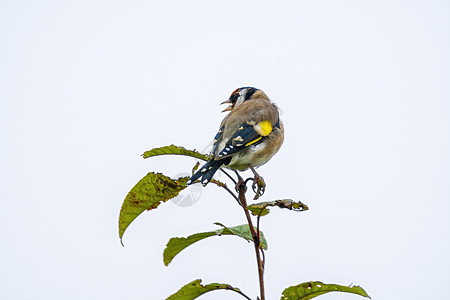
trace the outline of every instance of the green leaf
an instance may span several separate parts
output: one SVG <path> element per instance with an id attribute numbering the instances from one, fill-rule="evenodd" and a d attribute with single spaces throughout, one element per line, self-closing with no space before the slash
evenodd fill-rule
<path id="1" fill-rule="evenodd" d="M 258 203 L 247 206 L 247 208 L 252 214 L 256 216 L 260 215 L 263 216 L 268 214 L 270 210 L 266 207 L 271 207 L 276 206 L 280 208 L 285 208 L 290 210 L 299 211 L 303 211 L 308 210 L 308 207 L 304 204 L 300 202 L 296 202 L 290 199 L 286 199 L 282 200 L 278 200 Z"/>
<path id="2" fill-rule="evenodd" d="M 365 297 L 370 298 L 364 289 L 358 286 L 344 286 L 333 284 L 325 284 L 319 281 L 313 281 L 304 283 L 294 286 L 292 286 L 284 290 L 282 294 L 281 300 L 308 300 L 323 294 L 330 292 L 343 292 L 357 294 Z"/>
<path id="3" fill-rule="evenodd" d="M 181 155 L 193 157 L 204 160 L 206 161 L 208 156 L 200 153 L 196 151 L 188 150 L 183 147 L 172 145 L 168 146 L 167 146 L 151 149 L 153 150 L 146 151 L 141 155 L 145 158 L 148 158 L 153 156 L 166 155 Z"/>
<path id="4" fill-rule="evenodd" d="M 183 237 L 179 237 L 171 238 L 167 244 L 164 250 L 163 255 L 164 264 L 167 266 L 173 259 L 177 254 L 189 246 L 201 240 L 211 236 L 218 235 L 216 232 L 212 231 L 213 232 L 206 232 L 194 234 L 187 237 L 187 238 Z"/>
<path id="5" fill-rule="evenodd" d="M 178 195 L 180 191 L 186 188 L 186 183 L 189 177 L 184 177 L 174 180 L 159 173 L 149 173 L 139 181 L 130 191 L 124 200 L 120 213 L 119 220 L 119 236 L 121 240 L 126 229 L 134 219 L 144 211 L 147 210 L 151 210 L 156 208 L 163 202 L 165 202 Z"/>
<path id="6" fill-rule="evenodd" d="M 220 234 L 229 234 L 238 236 L 250 242 L 253 242 L 253 238 L 250 229 L 249 225 L 247 224 L 231 227 L 226 227 L 226 226 L 222 224 L 217 222 L 216 225 L 223 227 L 223 232 Z M 260 231 L 260 240 L 261 246 L 264 250 L 268 250 L 267 242 L 262 231 Z M 257 227 L 254 227 L 254 230 L 257 231 Z"/>
<path id="7" fill-rule="evenodd" d="M 231 227 L 227 227 L 219 223 L 214 223 L 224 228 L 222 228 L 214 231 L 198 233 L 191 235 L 187 237 L 179 237 L 171 238 L 165 248 L 163 254 L 163 259 L 166 266 L 170 263 L 177 254 L 189 246 L 199 241 L 212 236 L 230 235 L 234 235 L 245 239 L 248 241 L 253 241 L 249 226 L 248 224 Z M 267 249 L 267 243 L 263 233 L 260 230 L 260 235 L 261 245 L 263 249 Z"/>
<path id="8" fill-rule="evenodd" d="M 178 291 L 165 299 L 168 300 L 190 300 L 195 299 L 205 293 L 215 290 L 225 289 L 226 290 L 230 290 L 238 293 L 250 300 L 251 299 L 244 294 L 239 289 L 227 284 L 214 283 L 206 285 L 201 285 L 201 279 L 198 279 L 184 286 Z"/>

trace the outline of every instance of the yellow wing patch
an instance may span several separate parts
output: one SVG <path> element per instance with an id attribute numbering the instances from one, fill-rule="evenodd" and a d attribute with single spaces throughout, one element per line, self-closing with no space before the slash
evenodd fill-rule
<path id="1" fill-rule="evenodd" d="M 253 126 L 253 127 L 257 133 L 261 135 L 261 136 L 250 142 L 245 145 L 245 147 L 246 147 L 255 143 L 259 141 L 264 136 L 266 136 L 270 134 L 273 128 L 270 122 L 271 121 L 265 120 Z"/>
<path id="2" fill-rule="evenodd" d="M 246 144 L 245 147 L 246 147 L 252 144 L 257 142 L 257 141 L 261 140 L 262 136 L 261 136 L 256 139 Z"/>
<path id="3" fill-rule="evenodd" d="M 261 136 L 266 136 L 270 134 L 272 130 L 273 129 L 271 124 L 270 121 L 266 120 L 255 125 L 254 128 Z"/>

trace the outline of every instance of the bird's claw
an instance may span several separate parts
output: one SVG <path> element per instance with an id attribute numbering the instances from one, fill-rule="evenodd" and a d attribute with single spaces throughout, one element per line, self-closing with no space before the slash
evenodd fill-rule
<path id="1" fill-rule="evenodd" d="M 266 185 L 264 179 L 260 176 L 256 174 L 253 181 L 252 188 L 255 193 L 253 200 L 257 200 L 264 194 Z"/>

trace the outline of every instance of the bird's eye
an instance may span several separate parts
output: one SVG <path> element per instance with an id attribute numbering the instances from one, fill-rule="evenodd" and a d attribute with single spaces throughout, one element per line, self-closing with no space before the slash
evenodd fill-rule
<path id="1" fill-rule="evenodd" d="M 232 102 L 236 102 L 239 96 L 239 94 L 237 93 L 235 93 L 231 95 L 230 99 Z"/>

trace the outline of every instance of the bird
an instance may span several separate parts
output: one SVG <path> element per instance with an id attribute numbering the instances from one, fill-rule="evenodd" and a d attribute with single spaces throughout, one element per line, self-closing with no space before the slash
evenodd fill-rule
<path id="1" fill-rule="evenodd" d="M 255 176 L 254 184 L 257 178 L 262 179 L 254 169 L 266 163 L 277 153 L 284 141 L 284 126 L 280 119 L 279 109 L 262 90 L 252 87 L 242 87 L 235 89 L 229 98 L 220 104 L 228 104 L 230 105 L 221 112 L 229 112 L 220 124 L 219 129 L 213 140 L 213 148 L 209 156 L 210 157 L 206 164 L 193 174 L 186 184 L 188 185 L 192 184 L 201 178 L 200 182 L 203 186 L 207 185 L 218 170 L 223 167 L 235 171 L 239 179 L 241 179 L 237 171 L 244 171 L 250 168 L 253 172 Z"/>

